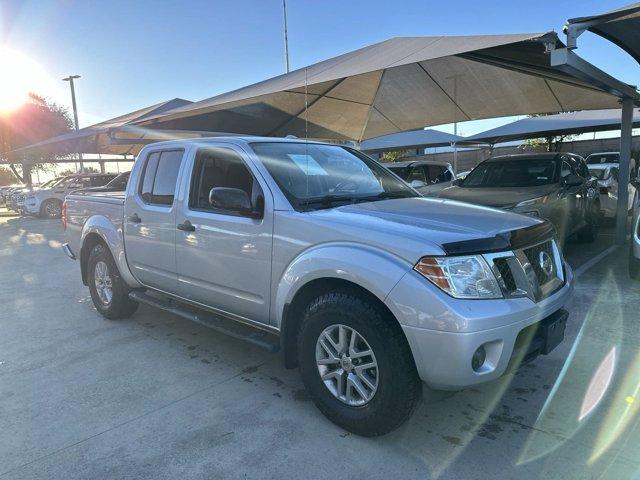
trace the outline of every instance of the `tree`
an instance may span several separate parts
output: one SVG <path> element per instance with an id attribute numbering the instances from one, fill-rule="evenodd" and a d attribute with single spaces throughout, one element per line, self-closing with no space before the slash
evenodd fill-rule
<path id="1" fill-rule="evenodd" d="M 561 135 L 559 136 L 550 136 L 542 138 L 537 138 L 525 140 L 521 147 L 521 148 L 526 149 L 538 150 L 544 147 L 549 152 L 559 152 L 562 144 L 565 141 L 570 141 L 574 139 L 575 135 Z M 531 118 L 557 114 L 555 113 L 542 113 L 540 114 L 534 114 L 528 116 Z"/>
<path id="2" fill-rule="evenodd" d="M 405 157 L 410 153 L 408 150 L 396 150 L 392 151 L 388 151 L 383 153 L 380 158 L 380 162 L 396 162 L 401 160 Z"/>
<path id="3" fill-rule="evenodd" d="M 15 177 L 9 168 L 1 167 L 0 168 L 0 186 L 3 186 L 13 184 L 15 181 Z"/>
<path id="4" fill-rule="evenodd" d="M 19 158 L 10 158 L 9 153 L 14 150 L 61 134 L 70 131 L 73 125 L 72 121 L 67 109 L 38 95 L 31 93 L 27 102 L 17 109 L 6 114 L 0 115 L 0 160 L 12 162 L 9 166 L 19 181 L 30 184 L 31 180 L 31 168 L 25 165 L 37 162 L 46 162 L 35 167 L 45 171 L 52 166 L 45 163 L 55 162 L 57 157 L 44 152 L 40 152 Z"/>

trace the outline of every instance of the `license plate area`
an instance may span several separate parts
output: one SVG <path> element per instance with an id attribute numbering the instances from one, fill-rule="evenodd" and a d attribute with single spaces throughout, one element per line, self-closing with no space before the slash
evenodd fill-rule
<path id="1" fill-rule="evenodd" d="M 539 336 L 542 340 L 542 347 L 539 353 L 546 355 L 556 348 L 564 339 L 565 330 L 568 317 L 568 312 L 564 310 L 561 310 L 540 322 L 536 336 Z"/>

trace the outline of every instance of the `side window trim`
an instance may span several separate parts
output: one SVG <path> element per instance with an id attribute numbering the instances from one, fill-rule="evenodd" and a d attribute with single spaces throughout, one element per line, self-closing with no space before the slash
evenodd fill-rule
<path id="1" fill-rule="evenodd" d="M 182 156 L 181 163 L 184 163 L 185 148 L 172 148 L 170 149 L 161 149 L 149 151 L 145 157 L 143 169 L 139 180 L 139 184 L 137 190 L 137 196 L 142 203 L 149 206 L 171 209 L 175 200 L 175 196 L 179 185 L 176 183 L 174 194 L 174 202 L 170 205 L 159 203 L 150 202 L 146 201 L 142 195 L 142 190 L 145 178 L 149 160 L 153 154 L 158 154 L 158 162 L 150 190 L 153 198 L 153 193 L 155 186 L 156 178 L 162 156 L 163 153 L 176 152 L 182 152 Z"/>

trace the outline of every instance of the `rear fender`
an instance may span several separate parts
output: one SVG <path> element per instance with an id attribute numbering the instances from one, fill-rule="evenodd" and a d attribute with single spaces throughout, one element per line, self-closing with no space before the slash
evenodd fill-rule
<path id="1" fill-rule="evenodd" d="M 85 273 L 86 264 L 85 259 L 87 259 L 91 249 L 95 243 L 87 241 L 98 236 L 110 251 L 118 267 L 122 279 L 132 288 L 139 288 L 142 286 L 131 273 L 126 260 L 122 228 L 116 226 L 106 217 L 102 215 L 94 215 L 87 220 L 84 225 L 81 234 L 81 249 L 80 253 L 81 265 L 84 280 L 86 278 Z"/>

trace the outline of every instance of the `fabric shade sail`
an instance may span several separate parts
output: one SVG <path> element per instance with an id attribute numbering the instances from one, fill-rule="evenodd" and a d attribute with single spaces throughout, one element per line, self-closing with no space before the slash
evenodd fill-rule
<path id="1" fill-rule="evenodd" d="M 422 129 L 410 131 L 390 134 L 363 141 L 359 146 L 362 151 L 371 153 L 384 151 L 408 149 L 413 149 L 443 146 L 448 146 L 454 143 L 464 140 L 464 137 L 459 136 L 433 129 Z"/>
<path id="2" fill-rule="evenodd" d="M 636 3 L 611 11 L 597 15 L 574 18 L 567 21 L 567 26 L 574 26 L 579 29 L 588 30 L 608 40 L 617 45 L 631 55 L 636 61 L 640 63 L 640 3 Z"/>
<path id="3" fill-rule="evenodd" d="M 193 102 L 178 98 L 150 106 L 94 125 L 70 132 L 15 150 L 11 154 L 12 159 L 31 156 L 38 157 L 44 157 L 50 155 L 64 156 L 76 153 L 97 154 L 136 154 L 147 142 L 175 138 L 188 138 L 199 134 L 191 132 L 182 132 L 154 131 L 136 126 L 133 122 L 187 105 Z"/>
<path id="4" fill-rule="evenodd" d="M 621 109 L 605 109 L 587 111 L 571 112 L 523 119 L 465 138 L 465 142 L 484 142 L 493 144 L 515 140 L 521 140 L 533 138 L 541 138 L 550 136 L 576 134 L 590 132 L 616 130 L 621 128 Z M 634 127 L 640 126 L 640 109 L 636 108 L 634 112 L 633 123 Z"/>
<path id="5" fill-rule="evenodd" d="M 597 88 L 551 67 L 547 48 L 563 46 L 555 33 L 438 37 L 406 37 L 394 38 L 249 86 L 188 105 L 165 114 L 149 117 L 137 123 L 158 128 L 220 131 L 268 136 L 292 135 L 312 138 L 359 141 L 391 133 L 468 120 L 524 114 L 616 107 L 617 98 Z"/>

